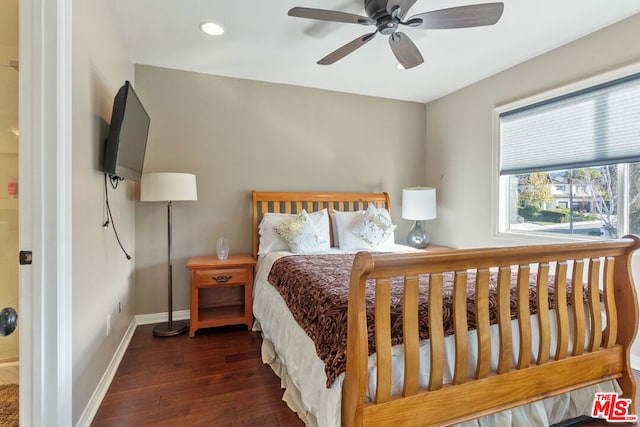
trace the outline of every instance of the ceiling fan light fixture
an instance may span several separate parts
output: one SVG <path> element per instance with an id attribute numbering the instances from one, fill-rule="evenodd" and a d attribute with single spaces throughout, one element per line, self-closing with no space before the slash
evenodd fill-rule
<path id="1" fill-rule="evenodd" d="M 199 25 L 201 31 L 209 35 L 216 36 L 221 35 L 224 33 L 224 29 L 219 25 L 213 22 L 204 22 Z"/>

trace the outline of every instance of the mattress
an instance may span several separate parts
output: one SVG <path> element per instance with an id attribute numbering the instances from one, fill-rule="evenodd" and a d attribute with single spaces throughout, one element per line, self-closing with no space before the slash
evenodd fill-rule
<path id="1" fill-rule="evenodd" d="M 255 319 L 254 330 L 261 331 L 263 338 L 262 357 L 280 377 L 285 390 L 283 398 L 308 426 L 334 427 L 340 425 L 341 393 L 344 372 L 328 387 L 323 361 L 317 356 L 314 343 L 294 319 L 279 291 L 272 286 L 267 279 L 273 263 L 282 256 L 295 255 L 285 251 L 277 251 L 260 257 L 256 266 L 253 305 Z M 619 391 L 616 382 L 610 381 L 567 394 L 547 399 L 518 408 L 485 417 L 462 424 L 466 427 L 475 426 L 548 426 L 566 419 L 590 414 L 595 392 Z M 428 364 L 422 361 L 429 361 L 429 340 L 423 340 L 420 344 L 421 369 L 420 384 L 423 388 L 428 382 Z M 402 373 L 404 362 L 402 344 L 392 348 L 392 368 L 394 373 Z M 366 397 L 375 396 L 375 353 L 369 357 L 369 382 Z M 450 356 L 445 363 L 445 383 L 450 381 L 454 366 L 454 359 Z M 394 376 L 391 393 L 399 394 L 402 389 L 402 376 Z M 537 322 L 534 314 L 532 318 L 532 343 L 535 349 L 538 344 Z M 470 331 L 468 336 L 470 351 L 477 351 L 476 331 Z M 449 336 L 444 339 L 447 354 L 453 355 L 454 345 L 454 336 Z M 491 327 L 492 345 L 498 346 L 498 331 L 495 325 Z M 518 354 L 517 326 L 513 337 L 514 357 Z M 398 244 L 394 251 L 406 251 L 411 249 Z M 475 367 L 470 363 L 469 370 L 470 375 L 474 372 Z M 492 369 L 497 365 L 497 360 L 492 360 Z M 551 325 L 556 328 L 552 312 Z M 332 253 L 345 253 L 338 250 L 331 250 Z M 491 351 L 494 356 L 498 351 Z M 555 351 L 552 344 L 551 352 Z"/>

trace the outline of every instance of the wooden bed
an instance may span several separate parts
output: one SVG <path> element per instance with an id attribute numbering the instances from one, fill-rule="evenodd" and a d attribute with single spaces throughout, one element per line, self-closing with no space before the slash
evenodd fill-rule
<path id="1" fill-rule="evenodd" d="M 638 304 L 630 268 L 630 256 L 640 245 L 640 237 L 628 236 L 623 239 L 580 243 L 460 250 L 435 253 L 386 254 L 358 253 L 352 267 L 348 310 L 347 368 L 342 389 L 342 426 L 402 425 L 406 426 L 447 425 L 462 422 L 609 380 L 617 380 L 625 398 L 632 399 L 631 413 L 635 414 L 634 398 L 636 387 L 630 364 L 630 347 L 636 335 L 638 322 Z M 370 202 L 390 209 L 388 194 L 253 192 L 253 255 L 258 256 L 258 225 L 265 212 L 297 213 L 303 208 L 310 212 L 323 209 L 349 211 L 365 209 Z M 389 309 L 391 277 L 404 277 L 403 318 L 404 364 L 404 386 L 400 396 L 391 396 L 391 353 Z M 418 276 L 430 275 L 428 318 L 430 334 L 430 371 L 428 386 L 421 388 L 418 381 L 418 327 L 417 310 Z M 445 354 L 442 321 L 442 277 L 445 272 L 455 272 L 454 307 L 455 367 L 451 384 L 443 380 Z M 368 343 L 365 310 L 365 286 L 375 286 L 375 333 L 377 369 L 377 384 L 375 397 L 366 402 Z M 488 285 L 490 269 L 498 271 L 497 304 L 497 322 L 499 330 L 499 349 L 497 369 L 490 369 Z M 469 270 L 476 270 L 475 301 L 478 355 L 469 352 L 467 340 L 467 276 Z M 538 348 L 533 351 L 529 301 L 529 274 L 537 271 L 537 321 L 540 332 Z M 517 269 L 517 323 L 510 320 L 510 276 Z M 556 304 L 553 317 L 548 303 L 548 288 L 554 291 Z M 519 336 L 518 357 L 513 364 L 512 337 Z M 566 289 L 574 284 L 580 286 L 584 282 L 587 288 L 584 294 Z M 476 372 L 472 375 L 467 375 L 469 358 L 475 358 Z M 557 318 L 557 334 L 551 335 L 550 322 Z M 555 342 L 556 353 L 550 355 L 551 342 Z M 456 411 L 449 410 L 454 402 Z"/>

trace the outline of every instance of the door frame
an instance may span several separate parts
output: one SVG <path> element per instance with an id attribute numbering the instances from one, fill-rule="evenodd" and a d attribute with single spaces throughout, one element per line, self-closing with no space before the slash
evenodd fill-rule
<path id="1" fill-rule="evenodd" d="M 71 80 L 72 54 L 72 0 L 19 0 L 19 50 L 20 62 L 19 85 L 19 179 L 21 195 L 19 199 L 19 249 L 33 251 L 33 265 L 20 266 L 20 423 L 24 426 L 72 426 L 72 303 L 71 220 L 72 216 L 71 111 L 72 87 Z"/>

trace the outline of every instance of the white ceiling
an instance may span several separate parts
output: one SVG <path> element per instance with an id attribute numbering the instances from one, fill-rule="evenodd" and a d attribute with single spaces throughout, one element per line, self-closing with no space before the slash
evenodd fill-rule
<path id="1" fill-rule="evenodd" d="M 640 12 L 640 0 L 504 0 L 505 6 L 501 20 L 495 26 L 449 30 L 417 30 L 403 27 L 403 31 L 411 37 L 423 55 L 426 63 L 409 70 L 398 70 L 386 36 L 380 35 L 358 50 L 332 65 L 326 66 L 317 65 L 315 61 L 361 35 L 371 32 L 373 28 L 352 24 L 323 22 L 287 16 L 287 11 L 295 6 L 335 10 L 364 15 L 363 0 L 110 0 L 132 61 L 136 63 L 241 78 L 421 102 L 428 102 L 625 18 Z M 432 10 L 482 2 L 477 0 L 418 0 L 406 16 Z M 199 30 L 199 23 L 213 20 L 225 28 L 225 34 L 218 37 L 207 36 Z"/>

